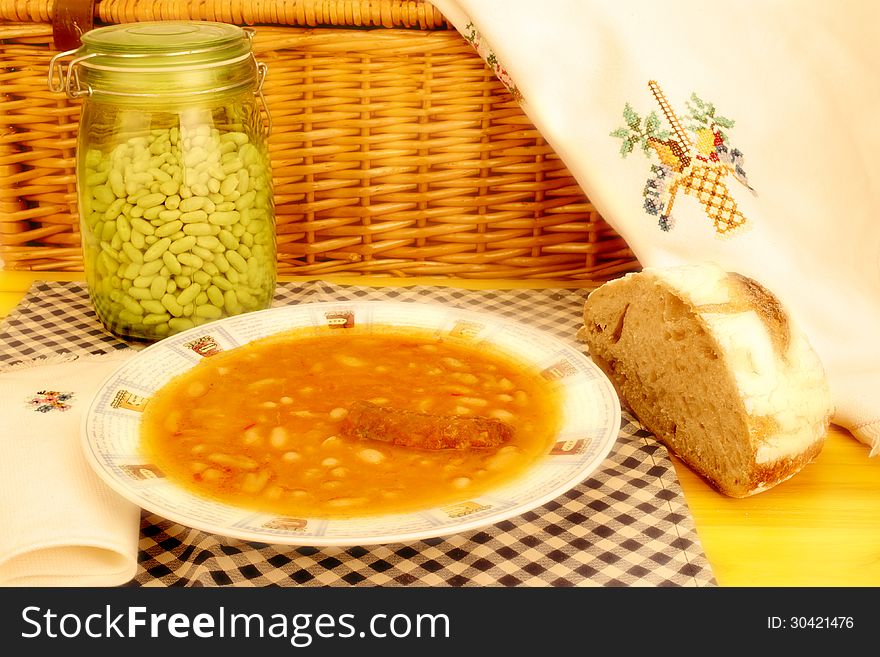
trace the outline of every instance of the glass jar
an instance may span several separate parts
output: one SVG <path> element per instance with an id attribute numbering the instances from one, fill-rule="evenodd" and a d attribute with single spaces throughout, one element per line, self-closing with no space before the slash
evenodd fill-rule
<path id="1" fill-rule="evenodd" d="M 274 295 L 277 271 L 275 221 L 270 164 L 260 103 L 266 67 L 255 60 L 251 45 L 253 30 L 223 23 L 170 21 L 123 24 L 86 31 L 79 49 L 54 56 L 49 74 L 50 88 L 83 100 L 77 145 L 76 174 L 84 266 L 90 297 L 98 317 L 108 330 L 121 337 L 155 340 L 215 319 L 269 307 Z M 73 56 L 64 70 L 60 58 Z"/>

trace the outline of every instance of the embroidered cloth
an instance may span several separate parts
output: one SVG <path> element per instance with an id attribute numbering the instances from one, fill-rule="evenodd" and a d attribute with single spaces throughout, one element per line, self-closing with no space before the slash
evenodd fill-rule
<path id="1" fill-rule="evenodd" d="M 835 3 L 794 1 L 710 3 L 692 0 L 632 3 L 601 0 L 431 0 L 489 63 L 573 174 L 603 217 L 626 240 L 642 265 L 659 267 L 708 259 L 760 281 L 787 306 L 823 360 L 837 408 L 834 420 L 871 447 L 870 455 L 880 454 L 880 223 L 876 217 L 880 191 L 880 122 L 875 118 L 880 101 L 879 3 L 850 0 Z"/>
<path id="2" fill-rule="evenodd" d="M 140 509 L 109 489 L 89 466 L 80 447 L 79 428 L 83 411 L 101 383 L 130 354 L 120 351 L 97 357 L 86 353 L 81 356 L 71 355 L 39 359 L 0 373 L 0 501 L 0 522 L 5 529 L 0 534 L 0 586 L 112 586 L 127 583 L 137 572 L 137 550 Z"/>

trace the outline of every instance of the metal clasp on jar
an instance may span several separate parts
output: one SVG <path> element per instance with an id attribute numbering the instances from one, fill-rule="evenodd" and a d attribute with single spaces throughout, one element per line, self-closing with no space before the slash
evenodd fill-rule
<path id="1" fill-rule="evenodd" d="M 258 80 L 256 92 L 260 100 L 262 106 L 267 118 L 266 123 L 266 137 L 270 136 L 272 132 L 272 119 L 270 111 L 263 92 L 263 85 L 268 73 L 268 65 L 257 60 L 252 50 L 251 53 L 258 71 Z M 256 32 L 253 27 L 247 26 L 242 28 L 247 38 L 252 44 Z"/>
<path id="2" fill-rule="evenodd" d="M 92 89 L 81 84 L 76 67 L 79 63 L 94 56 L 94 54 L 85 55 L 75 58 L 67 65 L 66 73 L 60 60 L 75 54 L 79 51 L 75 49 L 57 53 L 51 58 L 48 75 L 48 88 L 53 92 L 65 92 L 69 98 L 74 99 L 89 95 Z"/>
<path id="3" fill-rule="evenodd" d="M 263 84 L 268 72 L 268 64 L 257 61 L 255 56 L 254 58 L 258 73 L 258 85 L 255 92 L 258 96 L 261 104 L 266 115 L 266 137 L 270 136 L 272 132 L 272 117 L 263 92 Z"/>

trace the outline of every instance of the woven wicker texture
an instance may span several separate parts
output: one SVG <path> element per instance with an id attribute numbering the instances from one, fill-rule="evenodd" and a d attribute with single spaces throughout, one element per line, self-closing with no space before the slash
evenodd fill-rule
<path id="1" fill-rule="evenodd" d="M 273 170 L 280 273 L 301 275 L 350 274 L 476 278 L 542 278 L 602 281 L 638 267 L 629 247 L 607 224 L 501 82 L 468 43 L 427 3 L 411 1 L 269 1 L 256 3 L 105 0 L 95 4 L 95 25 L 148 20 L 206 19 L 255 26 L 254 52 L 269 72 L 263 89 L 274 127 L 269 142 Z M 0 112 L 0 256 L 6 269 L 82 271 L 74 163 L 80 103 L 47 89 L 48 62 L 55 53 L 52 28 L 53 2 L 0 0 L 0 49 L 2 53 Z"/>

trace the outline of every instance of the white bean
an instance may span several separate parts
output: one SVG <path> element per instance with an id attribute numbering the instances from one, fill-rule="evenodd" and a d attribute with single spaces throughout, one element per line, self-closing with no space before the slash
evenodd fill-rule
<path id="1" fill-rule="evenodd" d="M 266 489 L 264 495 L 267 499 L 276 500 L 280 499 L 284 492 L 284 488 L 278 485 L 272 485 Z"/>
<path id="2" fill-rule="evenodd" d="M 515 420 L 515 415 L 509 411 L 505 409 L 493 409 L 487 414 L 491 417 L 503 421 L 501 422 L 513 423 Z"/>
<path id="3" fill-rule="evenodd" d="M 360 368 L 365 366 L 368 364 L 366 360 L 346 354 L 338 354 L 334 354 L 334 359 L 339 363 L 345 366 Z"/>
<path id="4" fill-rule="evenodd" d="M 249 472 L 245 474 L 242 480 L 241 491 L 248 494 L 255 494 L 260 492 L 268 482 L 270 477 L 270 472 L 264 469 L 257 472 Z"/>
<path id="5" fill-rule="evenodd" d="M 245 430 L 242 436 L 242 441 L 244 445 L 251 446 L 257 446 L 262 444 L 263 439 L 256 427 L 250 427 Z"/>
<path id="6" fill-rule="evenodd" d="M 201 472 L 201 480 L 207 482 L 215 482 L 220 480 L 222 476 L 222 472 L 214 468 L 209 468 Z"/>
<path id="7" fill-rule="evenodd" d="M 208 388 L 203 381 L 192 381 L 186 388 L 186 393 L 188 397 L 200 397 L 208 392 Z"/>
<path id="8" fill-rule="evenodd" d="M 363 448 L 356 453 L 358 457 L 365 462 L 372 464 L 377 464 L 383 461 L 386 457 L 381 451 L 371 448 Z"/>
<path id="9" fill-rule="evenodd" d="M 509 445 L 500 449 L 494 454 L 486 459 L 486 467 L 490 470 L 495 471 L 504 469 L 511 466 L 522 457 L 522 452 L 515 446 Z"/>
<path id="10" fill-rule="evenodd" d="M 284 426 L 275 426 L 271 431 L 269 437 L 269 442 L 272 447 L 278 449 L 282 449 L 287 445 L 289 438 L 289 434 L 287 430 Z"/>

